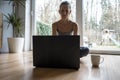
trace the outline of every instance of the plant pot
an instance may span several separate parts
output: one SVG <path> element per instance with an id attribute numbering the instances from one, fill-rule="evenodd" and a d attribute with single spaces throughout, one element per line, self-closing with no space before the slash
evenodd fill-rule
<path id="1" fill-rule="evenodd" d="M 19 53 L 23 52 L 24 40 L 24 38 L 8 38 L 8 44 L 9 52 L 12 53 Z"/>

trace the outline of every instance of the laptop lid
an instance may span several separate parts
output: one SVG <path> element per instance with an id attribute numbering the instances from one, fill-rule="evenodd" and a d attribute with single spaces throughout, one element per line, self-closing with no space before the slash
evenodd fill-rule
<path id="1" fill-rule="evenodd" d="M 80 45 L 79 46 L 80 42 L 80 36 L 33 36 L 33 65 L 37 67 L 44 67 L 59 68 L 74 68 L 78 69 L 80 66 L 80 47 L 79 49 Z"/>

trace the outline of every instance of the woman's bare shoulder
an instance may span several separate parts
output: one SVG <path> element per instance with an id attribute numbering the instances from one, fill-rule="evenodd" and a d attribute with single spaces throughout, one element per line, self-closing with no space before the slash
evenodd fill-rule
<path id="1" fill-rule="evenodd" d="M 52 24 L 52 25 L 57 26 L 59 23 L 59 21 L 57 21 Z"/>
<path id="2" fill-rule="evenodd" d="M 70 22 L 73 26 L 77 26 L 77 23 L 73 21 L 70 21 Z"/>

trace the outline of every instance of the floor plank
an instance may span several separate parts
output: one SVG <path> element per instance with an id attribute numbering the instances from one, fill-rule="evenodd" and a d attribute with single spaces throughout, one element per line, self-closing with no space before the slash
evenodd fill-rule
<path id="1" fill-rule="evenodd" d="M 100 64 L 101 65 L 97 68 L 93 67 L 92 68 L 90 55 L 87 56 L 80 59 L 80 69 L 78 70 L 69 69 L 65 69 L 47 68 L 35 68 L 33 65 L 32 51 L 28 52 L 18 53 L 14 53 L 0 54 L 0 80 L 119 80 L 120 78 L 120 70 L 119 72 L 120 64 L 120 56 L 118 55 L 102 55 L 100 56 L 104 57 L 104 62 Z"/>

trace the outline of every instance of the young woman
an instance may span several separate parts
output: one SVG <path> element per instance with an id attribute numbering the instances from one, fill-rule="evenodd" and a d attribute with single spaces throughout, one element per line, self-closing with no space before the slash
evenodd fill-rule
<path id="1" fill-rule="evenodd" d="M 62 18 L 58 21 L 52 24 L 52 34 L 55 35 L 77 35 L 78 29 L 78 25 L 74 22 L 69 19 L 69 17 L 71 13 L 71 6 L 69 2 L 65 1 L 61 3 L 59 9 L 59 13 L 61 17 Z M 80 58 L 87 55 L 89 53 L 89 49 L 86 47 L 80 47 Z"/>

